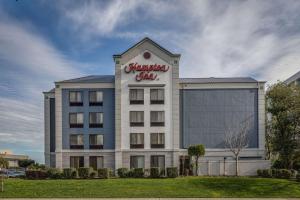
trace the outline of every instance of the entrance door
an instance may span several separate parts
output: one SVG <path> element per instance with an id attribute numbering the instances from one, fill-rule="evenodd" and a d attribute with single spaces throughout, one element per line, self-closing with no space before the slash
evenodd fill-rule
<path id="1" fill-rule="evenodd" d="M 179 174 L 183 176 L 191 175 L 192 173 L 192 171 L 190 167 L 190 157 L 188 156 L 180 156 L 180 169 Z"/>

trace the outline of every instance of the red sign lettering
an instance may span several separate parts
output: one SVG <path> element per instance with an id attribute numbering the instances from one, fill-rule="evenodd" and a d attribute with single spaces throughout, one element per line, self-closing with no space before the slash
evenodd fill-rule
<path id="1" fill-rule="evenodd" d="M 138 72 L 138 74 L 136 76 L 136 81 L 149 80 L 156 80 L 157 76 L 157 72 L 166 72 L 169 70 L 169 66 L 156 64 L 150 65 L 143 65 L 136 63 L 130 63 L 129 65 L 125 66 L 124 71 L 127 73 L 133 73 Z"/>

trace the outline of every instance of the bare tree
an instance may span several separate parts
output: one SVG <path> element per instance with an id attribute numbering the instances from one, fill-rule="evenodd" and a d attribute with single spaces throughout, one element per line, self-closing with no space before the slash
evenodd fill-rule
<path id="1" fill-rule="evenodd" d="M 247 121 L 241 123 L 238 127 L 238 128 L 231 129 L 233 128 L 227 128 L 225 132 L 225 144 L 228 149 L 233 153 L 236 161 L 236 176 L 240 175 L 239 174 L 239 155 L 242 150 L 248 146 L 248 135 L 250 123 L 249 119 L 245 120 Z"/>

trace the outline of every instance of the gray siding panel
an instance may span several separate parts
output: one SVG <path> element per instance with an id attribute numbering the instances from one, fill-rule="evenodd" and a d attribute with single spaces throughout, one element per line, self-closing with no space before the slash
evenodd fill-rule
<path id="1" fill-rule="evenodd" d="M 225 131 L 229 129 L 232 130 L 237 129 L 240 123 L 249 118 L 250 126 L 248 137 L 249 137 L 249 148 L 258 148 L 258 96 L 257 89 L 194 89 L 192 90 L 181 90 L 180 94 L 181 116 L 181 148 L 187 148 L 193 144 L 204 144 L 206 148 L 224 148 Z"/>
<path id="2" fill-rule="evenodd" d="M 89 149 L 89 134 L 104 134 L 104 149 L 114 149 L 115 143 L 115 119 L 114 115 L 115 109 L 114 88 L 94 88 L 92 89 L 62 89 L 62 141 L 63 149 L 69 149 L 69 134 L 84 134 L 84 149 Z M 80 112 L 84 113 L 84 128 L 69 128 L 69 112 Z M 89 128 L 89 112 L 103 112 L 103 128 Z M 69 91 L 83 91 L 83 106 L 69 106 Z M 89 106 L 89 91 L 103 91 L 103 106 Z"/>

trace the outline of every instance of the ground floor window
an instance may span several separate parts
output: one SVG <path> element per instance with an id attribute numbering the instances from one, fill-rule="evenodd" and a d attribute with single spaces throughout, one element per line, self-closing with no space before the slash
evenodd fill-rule
<path id="1" fill-rule="evenodd" d="M 130 159 L 130 168 L 144 168 L 144 156 L 131 156 Z"/>
<path id="2" fill-rule="evenodd" d="M 151 156 L 151 161 L 150 166 L 153 167 L 157 167 L 161 169 L 164 169 L 165 167 L 165 156 L 163 155 L 154 155 L 156 156 Z"/>
<path id="3" fill-rule="evenodd" d="M 84 167 L 84 157 L 82 156 L 71 156 L 70 159 L 70 168 L 77 168 Z"/>
<path id="4" fill-rule="evenodd" d="M 98 168 L 102 168 L 104 167 L 104 163 L 103 160 L 104 160 L 102 156 L 91 156 L 89 159 L 89 166 L 95 170 L 100 169 Z"/>

